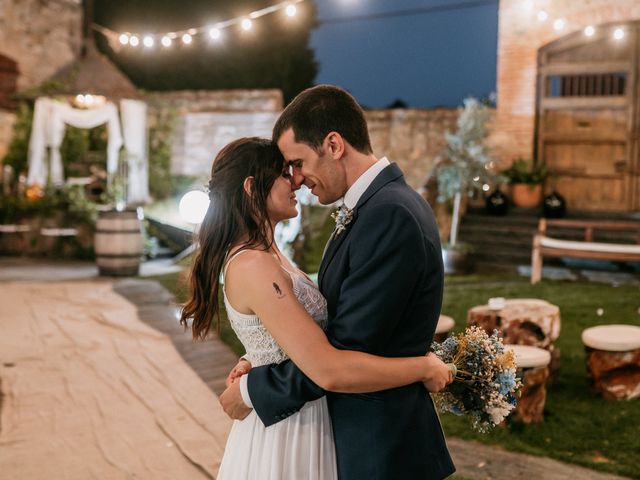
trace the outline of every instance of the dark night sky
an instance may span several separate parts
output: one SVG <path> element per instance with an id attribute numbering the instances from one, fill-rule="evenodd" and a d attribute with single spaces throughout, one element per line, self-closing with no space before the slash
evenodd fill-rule
<path id="1" fill-rule="evenodd" d="M 374 108 L 387 106 L 398 98 L 413 107 L 458 106 L 467 95 L 486 97 L 496 89 L 496 68 L 498 1 L 450 0 L 315 0 L 319 20 L 367 16 L 374 14 L 424 8 L 470 4 L 474 6 L 444 11 L 437 9 L 419 14 L 356 21 L 321 23 L 312 35 L 312 43 L 320 68 L 316 83 L 334 83 L 347 89 L 364 105 Z"/>
<path id="2" fill-rule="evenodd" d="M 411 107 L 459 106 L 466 96 L 486 97 L 496 89 L 496 68 L 498 0 L 304 0 L 316 4 L 318 25 L 311 33 L 311 44 L 320 68 L 315 83 L 335 83 L 352 92 L 362 105 L 373 108 L 386 107 L 399 98 Z M 102 0 L 94 0 L 102 15 L 98 17 L 106 25 L 118 30 L 159 32 L 209 24 L 214 19 L 221 20 L 246 13 L 246 9 L 236 5 L 236 0 Z M 278 3 L 283 0 L 247 1 L 240 4 L 263 7 Z M 152 53 L 139 53 L 136 61 L 161 54 L 156 51 Z M 215 56 L 205 57 L 203 61 L 214 61 Z M 295 75 L 295 69 L 285 75 Z M 409 10 L 411 14 L 399 15 Z"/>

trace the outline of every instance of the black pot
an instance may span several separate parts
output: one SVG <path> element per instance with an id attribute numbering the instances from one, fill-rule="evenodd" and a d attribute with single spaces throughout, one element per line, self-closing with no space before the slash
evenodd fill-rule
<path id="1" fill-rule="evenodd" d="M 486 210 L 489 214 L 498 216 L 502 216 L 507 214 L 509 204 L 508 197 L 497 188 L 491 194 L 487 196 L 485 200 Z"/>
<path id="2" fill-rule="evenodd" d="M 566 201 L 558 192 L 554 190 L 553 192 L 545 197 L 543 201 L 543 213 L 544 217 L 549 218 L 560 218 L 565 216 L 566 212 Z"/>
<path id="3" fill-rule="evenodd" d="M 450 250 L 443 247 L 442 254 L 443 258 L 444 272 L 447 274 L 465 274 L 471 272 L 473 268 L 473 262 L 471 254 L 466 251 Z"/>

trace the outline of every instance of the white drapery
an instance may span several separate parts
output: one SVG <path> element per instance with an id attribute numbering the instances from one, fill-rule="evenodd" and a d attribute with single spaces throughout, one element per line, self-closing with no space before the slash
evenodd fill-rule
<path id="1" fill-rule="evenodd" d="M 123 138 L 118 110 L 115 104 L 108 102 L 103 106 L 95 109 L 76 109 L 65 103 L 45 97 L 36 99 L 28 156 L 29 168 L 27 181 L 29 185 L 38 184 L 42 186 L 46 184 L 50 166 L 50 179 L 53 184 L 59 185 L 65 183 L 60 152 L 60 147 L 63 140 L 66 125 L 88 129 L 107 123 L 108 134 L 106 171 L 110 182 L 117 170 L 120 150 L 124 144 L 130 164 L 128 170 L 128 202 L 146 202 L 148 195 L 148 184 L 146 142 L 146 105 L 142 102 L 131 100 L 122 100 L 121 105 L 123 117 L 122 121 L 125 128 L 125 137 Z M 47 163 L 47 148 L 50 147 L 50 159 Z"/>
<path id="2" fill-rule="evenodd" d="M 148 170 L 147 147 L 147 133 L 146 129 L 147 107 L 145 103 L 137 100 L 123 99 L 120 103 L 120 111 L 123 129 L 124 139 L 124 145 L 126 152 L 126 161 L 128 170 L 127 195 L 127 201 L 130 203 L 142 203 L 148 201 Z"/>

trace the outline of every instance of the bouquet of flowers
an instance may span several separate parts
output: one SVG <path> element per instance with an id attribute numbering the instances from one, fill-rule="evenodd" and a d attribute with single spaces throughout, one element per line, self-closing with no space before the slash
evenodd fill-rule
<path id="1" fill-rule="evenodd" d="M 446 411 L 459 415 L 466 414 L 471 417 L 473 429 L 484 433 L 490 428 L 502 422 L 516 406 L 516 396 L 521 384 L 520 379 L 516 378 L 516 363 L 513 351 L 506 350 L 497 331 L 490 336 L 481 328 L 474 326 L 462 333 L 448 338 L 442 343 L 433 342 L 432 351 L 444 362 L 450 364 L 455 380 L 441 392 L 434 395 L 435 402 L 441 411 Z"/>

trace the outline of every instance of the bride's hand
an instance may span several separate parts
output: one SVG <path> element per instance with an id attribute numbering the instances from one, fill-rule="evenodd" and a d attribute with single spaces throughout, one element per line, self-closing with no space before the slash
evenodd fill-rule
<path id="1" fill-rule="evenodd" d="M 426 379 L 422 382 L 427 390 L 432 393 L 436 393 L 440 391 L 453 381 L 453 377 L 452 372 L 448 365 L 443 362 L 433 353 L 426 354 L 427 364 L 427 374 Z"/>
<path id="2" fill-rule="evenodd" d="M 241 358 L 234 368 L 231 371 L 225 381 L 225 386 L 228 387 L 235 381 L 245 374 L 248 374 L 252 367 L 251 363 L 247 360 L 245 358 Z"/>

